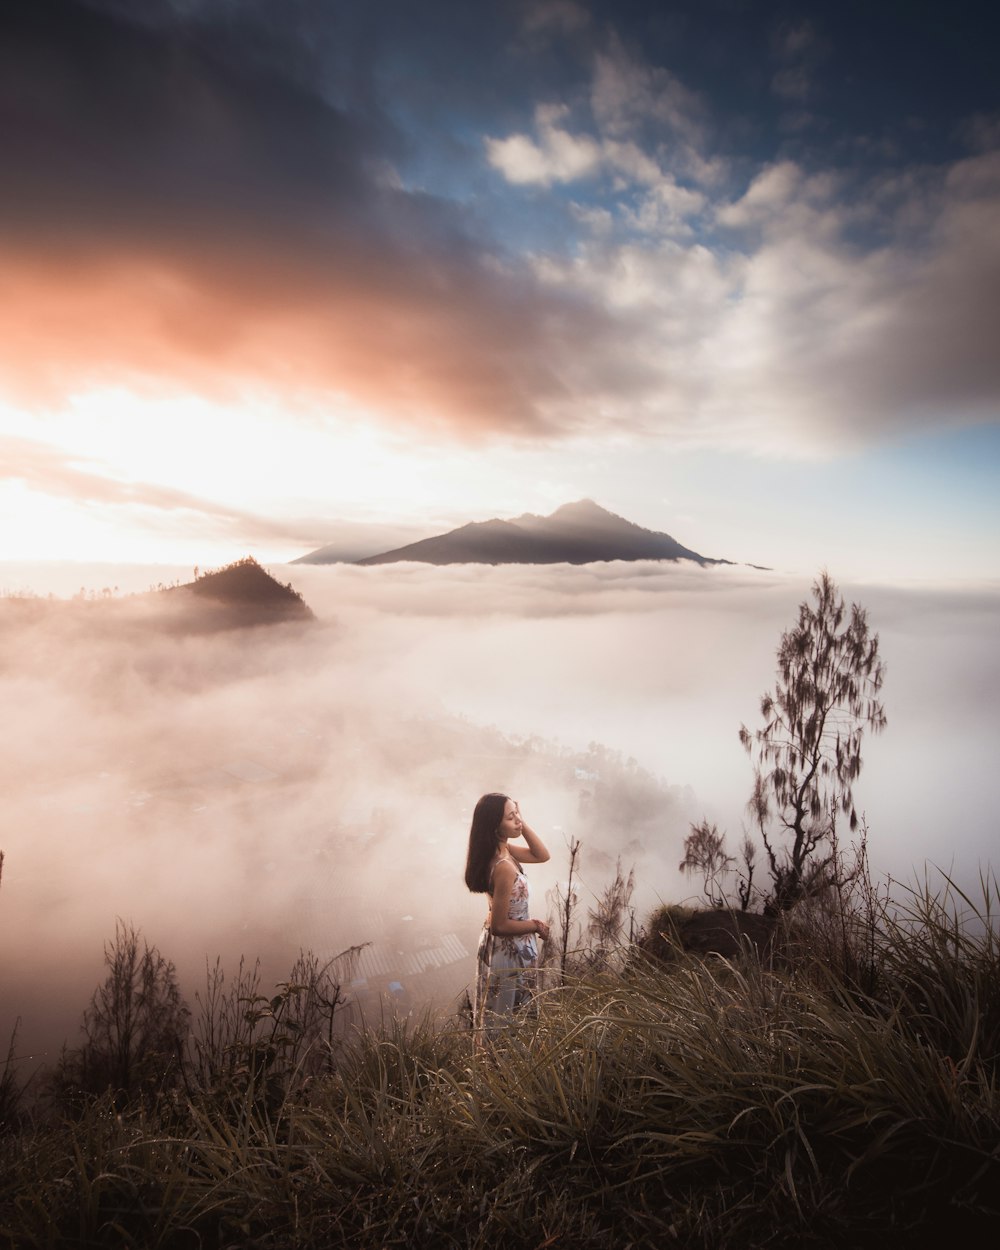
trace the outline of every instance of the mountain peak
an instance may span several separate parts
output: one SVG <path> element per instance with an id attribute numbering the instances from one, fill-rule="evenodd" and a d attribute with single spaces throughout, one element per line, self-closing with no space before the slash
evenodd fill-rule
<path id="1" fill-rule="evenodd" d="M 589 498 L 582 499 L 561 505 L 549 516 L 553 517 L 567 515 L 614 515 Z"/>
<path id="2" fill-rule="evenodd" d="M 496 564 L 513 563 L 538 564 L 649 560 L 690 560 L 701 565 L 726 563 L 703 556 L 677 542 L 668 534 L 647 530 L 603 508 L 592 499 L 586 498 L 562 505 L 546 517 L 528 513 L 508 521 L 498 519 L 469 523 L 449 532 L 358 561 L 364 565 L 412 561 L 435 564 L 474 563 Z"/>
<path id="3" fill-rule="evenodd" d="M 252 557 L 248 556 L 217 570 L 196 575 L 195 581 L 153 593 L 197 606 L 195 613 L 213 629 L 276 622 L 284 620 L 305 620 L 313 618 L 313 613 L 290 584 L 280 584 Z"/>
<path id="4" fill-rule="evenodd" d="M 563 504 L 546 516 L 533 513 L 526 513 L 512 520 L 516 524 L 528 520 L 537 522 L 542 521 L 553 521 L 559 519 L 591 520 L 597 518 L 606 518 L 614 515 L 589 498 L 585 498 Z"/>

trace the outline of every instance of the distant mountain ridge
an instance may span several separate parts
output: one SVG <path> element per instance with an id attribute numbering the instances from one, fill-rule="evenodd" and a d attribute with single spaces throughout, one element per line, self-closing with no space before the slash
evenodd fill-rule
<path id="1" fill-rule="evenodd" d="M 356 561 L 363 566 L 409 561 L 442 565 L 459 563 L 512 564 L 586 563 L 612 561 L 665 560 L 689 560 L 702 566 L 732 563 L 726 560 L 710 558 L 684 546 L 667 533 L 648 530 L 604 509 L 589 498 L 562 506 L 546 517 L 528 513 L 508 521 L 496 519 L 466 524 L 454 530 Z"/>
<path id="2" fill-rule="evenodd" d="M 355 563 L 364 558 L 417 541 L 431 535 L 432 527 L 409 524 L 392 524 L 344 521 L 339 519 L 331 527 L 335 534 L 334 541 L 288 562 L 295 565 L 308 564 Z"/>

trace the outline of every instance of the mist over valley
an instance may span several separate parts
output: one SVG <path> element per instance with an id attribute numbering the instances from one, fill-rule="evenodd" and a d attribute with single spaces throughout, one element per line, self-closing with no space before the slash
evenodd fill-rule
<path id="1" fill-rule="evenodd" d="M 450 1010 L 469 981 L 485 904 L 461 882 L 470 813 L 478 794 L 494 788 L 512 793 L 552 851 L 552 862 L 530 872 L 537 899 L 565 876 L 567 838 L 582 840 L 581 908 L 587 908 L 621 861 L 636 870 L 638 919 L 655 903 L 691 897 L 698 887 L 677 871 L 689 823 L 706 815 L 739 842 L 752 778 L 736 729 L 757 723 L 759 695 L 773 683 L 775 646 L 809 589 L 807 581 L 759 571 L 636 562 L 568 566 L 280 565 L 269 570 L 302 598 L 314 617 L 252 628 L 164 629 L 163 595 L 126 598 L 124 593 L 190 577 L 190 570 L 120 569 L 114 579 L 73 570 L 97 589 L 97 601 L 2 600 L 0 681 L 5 708 L 0 755 L 5 810 L 0 918 L 5 1035 L 20 1016 L 19 1051 L 43 1055 L 76 1038 L 81 1011 L 102 974 L 103 945 L 122 916 L 175 963 L 188 998 L 204 981 L 205 961 L 262 958 L 266 980 L 285 977 L 300 948 L 326 958 L 364 942 L 348 996 L 376 1011 L 384 997 Z M 868 818 L 873 868 L 909 880 L 930 860 L 971 883 L 996 846 L 999 663 L 995 647 L 1000 598 L 996 590 L 940 591 L 844 585 L 844 594 L 867 607 L 887 665 L 887 733 L 866 743 L 857 797 Z M 7 585 L 56 587 L 7 568 Z"/>

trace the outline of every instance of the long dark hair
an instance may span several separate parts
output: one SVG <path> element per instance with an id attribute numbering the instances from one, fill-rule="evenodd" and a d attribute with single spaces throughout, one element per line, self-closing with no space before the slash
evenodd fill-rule
<path id="1" fill-rule="evenodd" d="M 493 792 L 484 795 L 479 799 L 474 810 L 470 830 L 465 881 L 470 892 L 485 893 L 489 891 L 489 875 L 490 863 L 497 850 L 499 842 L 498 831 L 509 795 Z"/>

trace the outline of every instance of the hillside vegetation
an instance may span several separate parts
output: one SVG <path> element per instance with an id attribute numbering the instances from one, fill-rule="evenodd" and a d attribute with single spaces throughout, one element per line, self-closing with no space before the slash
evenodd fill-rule
<path id="1" fill-rule="evenodd" d="M 289 584 L 280 583 L 262 568 L 253 557 L 245 557 L 218 570 L 197 575 L 193 582 L 153 592 L 163 605 L 168 604 L 178 615 L 179 621 L 186 620 L 190 627 L 210 630 L 232 628 L 289 621 L 313 619 L 313 614 L 297 591 Z"/>
<path id="2" fill-rule="evenodd" d="M 279 582 L 250 555 L 214 571 L 200 572 L 196 567 L 194 581 L 169 585 L 158 584 L 143 594 L 118 595 L 117 588 L 104 587 L 100 592 L 81 590 L 70 600 L 26 594 L 0 594 L 0 630 L 16 630 L 33 624 L 84 628 L 91 637 L 100 637 L 115 631 L 141 629 L 179 634 L 204 633 L 264 625 L 314 620 L 314 614 L 291 584 Z"/>
<path id="3" fill-rule="evenodd" d="M 995 913 L 1000 894 L 994 877 L 977 908 L 947 887 L 891 905 L 884 899 L 818 928 L 805 953 L 768 965 L 752 953 L 733 961 L 676 955 L 666 964 L 629 947 L 546 990 L 504 1037 L 477 1051 L 466 1020 L 395 1020 L 343 1034 L 335 1026 L 341 996 L 328 971 L 305 959 L 271 998 L 260 993 L 245 969 L 228 988 L 216 968 L 176 1062 L 159 1064 L 158 1080 L 86 1094 L 55 1082 L 30 1112 L 8 1075 L 0 1173 L 0 1235 L 16 1246 L 302 1247 L 323 1245 L 480 1247 L 495 1246 L 908 1246 L 919 1237 L 985 1238 L 1000 1214 L 1000 973 Z"/>

